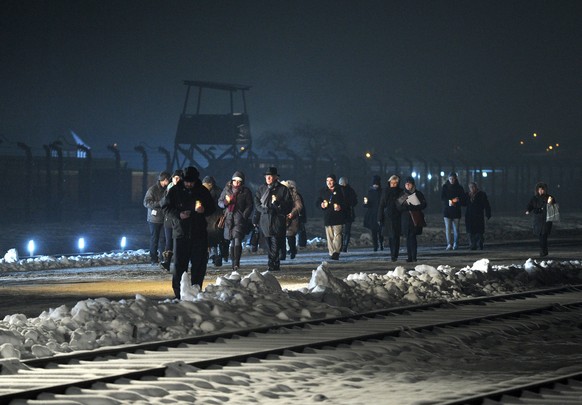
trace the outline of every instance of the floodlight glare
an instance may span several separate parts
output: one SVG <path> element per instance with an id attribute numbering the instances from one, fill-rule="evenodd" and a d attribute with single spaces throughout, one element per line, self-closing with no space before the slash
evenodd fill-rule
<path id="1" fill-rule="evenodd" d="M 82 237 L 78 239 L 78 250 L 82 252 L 85 248 L 85 239 Z"/>
<path id="2" fill-rule="evenodd" d="M 120 243 L 120 247 L 123 251 L 124 250 L 127 244 L 127 239 L 124 235 L 121 239 Z"/>
<path id="3" fill-rule="evenodd" d="M 35 248 L 35 244 L 34 240 L 29 240 L 27 247 L 30 257 L 34 255 Z"/>

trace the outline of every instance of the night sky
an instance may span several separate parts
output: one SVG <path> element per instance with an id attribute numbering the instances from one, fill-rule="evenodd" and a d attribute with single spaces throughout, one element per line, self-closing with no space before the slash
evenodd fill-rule
<path id="1" fill-rule="evenodd" d="M 548 142 L 572 150 L 581 146 L 580 135 L 582 124 L 582 1 L 539 0 L 513 1 L 372 1 L 360 0 L 242 1 L 54 0 L 50 1 L 4 0 L 0 3 L 0 135 L 12 142 L 21 141 L 37 148 L 75 130 L 94 150 L 105 150 L 107 145 L 116 142 L 123 151 L 139 144 L 172 147 L 185 92 L 184 79 L 252 85 L 247 97 L 252 133 L 255 139 L 266 132 L 286 132 L 305 124 L 342 131 L 354 153 L 364 149 L 397 150 L 402 154 L 435 153 L 501 153 L 514 150 L 520 139 L 529 140 L 537 132 L 540 152 Z M 203 113 L 226 113 L 230 109 L 226 92 L 203 102 Z"/>

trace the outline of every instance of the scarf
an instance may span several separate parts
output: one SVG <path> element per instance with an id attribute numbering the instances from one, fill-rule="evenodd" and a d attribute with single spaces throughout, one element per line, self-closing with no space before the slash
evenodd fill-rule
<path id="1" fill-rule="evenodd" d="M 273 182 L 272 184 L 268 185 L 265 191 L 261 197 L 260 199 L 261 205 L 262 207 L 267 208 L 267 205 L 269 201 L 269 197 L 271 190 L 274 186 L 277 183 Z"/>

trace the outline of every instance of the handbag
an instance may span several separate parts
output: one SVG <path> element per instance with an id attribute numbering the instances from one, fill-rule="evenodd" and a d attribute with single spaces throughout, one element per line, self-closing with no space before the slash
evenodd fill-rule
<path id="1" fill-rule="evenodd" d="M 560 222 L 560 218 L 559 205 L 556 203 L 552 204 L 547 204 L 546 211 L 546 222 Z"/>
<path id="2" fill-rule="evenodd" d="M 422 211 L 418 211 L 412 210 L 410 212 L 409 210 L 412 220 L 412 221 L 415 227 L 424 227 L 427 225 L 425 219 L 424 215 Z"/>
<path id="3" fill-rule="evenodd" d="M 224 229 L 225 225 L 226 214 L 225 212 L 217 219 L 216 224 L 216 228 L 220 229 Z"/>

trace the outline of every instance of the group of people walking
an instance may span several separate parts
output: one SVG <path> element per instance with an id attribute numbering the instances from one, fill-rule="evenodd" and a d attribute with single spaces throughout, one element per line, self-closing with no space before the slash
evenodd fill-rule
<path id="1" fill-rule="evenodd" d="M 223 189 L 217 187 L 215 179 L 207 175 L 201 182 L 199 173 L 195 166 L 173 172 L 161 172 L 155 184 L 147 190 L 144 200 L 150 233 L 150 259 L 152 264 L 159 264 L 168 271 L 173 260 L 175 269 L 171 283 L 176 297 L 180 299 L 180 283 L 183 274 L 191 267 L 191 282 L 202 287 L 209 259 L 217 266 L 230 259 L 233 270 L 239 270 L 243 243 L 248 234 L 260 235 L 264 242 L 268 258 L 268 271 L 280 271 L 280 263 L 289 253 L 291 260 L 297 255 L 297 235 L 301 233 L 300 246 L 305 246 L 306 206 L 294 180 L 281 181 L 276 167 L 269 167 L 264 174 L 265 180 L 254 193 L 245 185 L 245 173 L 236 170 Z M 417 237 L 426 225 L 423 212 L 428 205 L 424 194 L 416 188 L 414 177 L 406 177 L 402 189 L 398 174 L 388 178 L 388 188 L 382 189 L 380 176 L 373 176 L 371 185 L 364 198 L 364 226 L 371 231 L 374 251 L 383 250 L 387 240 L 391 261 L 398 261 L 401 237 L 406 238 L 407 262 L 417 262 Z M 470 182 L 468 192 L 459 184 L 457 174 L 451 171 L 441 193 L 447 250 L 456 250 L 459 246 L 461 207 L 465 207 L 465 222 L 471 249 L 483 249 L 485 220 L 491 218 L 491 208 L 486 193 L 478 189 L 476 182 Z M 340 254 L 348 250 L 358 197 L 345 176 L 337 181 L 335 174 L 329 174 L 316 198 L 316 207 L 322 211 L 328 250 L 330 260 L 339 260 Z M 548 255 L 547 239 L 553 224 L 546 216 L 547 204 L 555 204 L 555 199 L 547 193 L 547 185 L 539 183 L 525 213 L 534 215 L 534 229 L 540 240 L 540 256 Z M 166 235 L 164 244 L 160 235 Z"/>
<path id="2" fill-rule="evenodd" d="M 192 285 L 202 286 L 210 258 L 216 266 L 221 266 L 224 260 L 231 260 L 233 270 L 239 270 L 243 240 L 252 231 L 260 233 L 266 245 L 268 254 L 268 271 L 280 271 L 280 260 L 285 258 L 288 242 L 290 258 L 294 258 L 297 253 L 296 235 L 304 230 L 305 214 L 303 199 L 294 181 L 281 182 L 276 168 L 271 166 L 265 173 L 265 183 L 259 186 L 255 195 L 245 184 L 245 174 L 236 170 L 223 189 L 217 188 L 214 177 L 208 176 L 201 181 L 199 171 L 194 167 L 188 167 L 183 171 L 177 171 L 172 175 L 164 171 L 159 174 L 157 182 L 147 190 L 143 204 L 148 210 L 147 219 L 150 230 L 150 260 L 153 265 L 159 264 L 168 271 L 173 260 L 175 268 L 172 279 L 172 287 L 176 298 L 180 298 L 180 281 L 190 265 Z M 164 227 L 169 230 L 163 244 L 161 236 Z"/>

